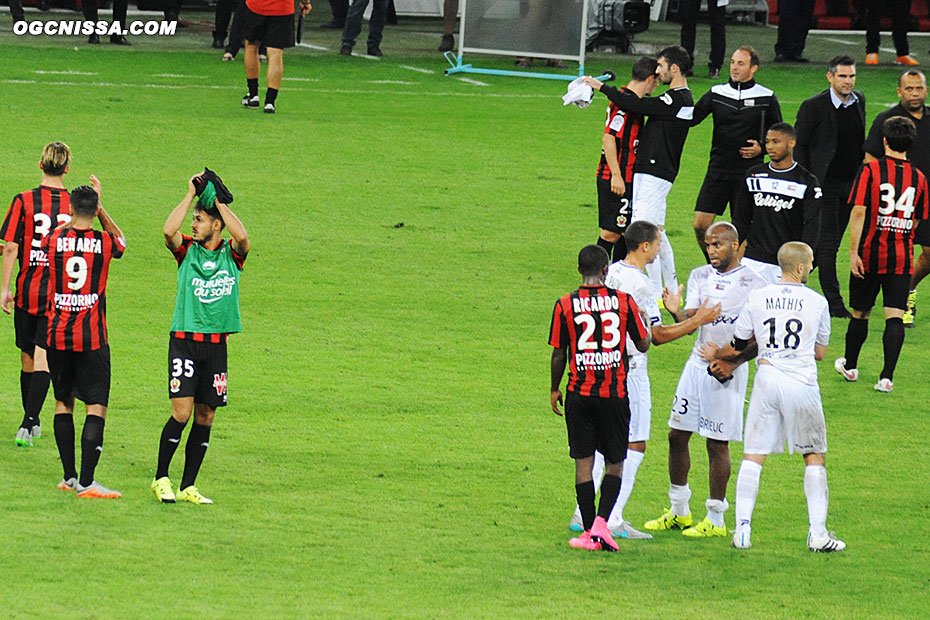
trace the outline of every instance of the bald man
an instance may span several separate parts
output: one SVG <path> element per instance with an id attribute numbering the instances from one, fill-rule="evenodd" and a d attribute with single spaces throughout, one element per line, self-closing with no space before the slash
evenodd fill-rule
<path id="1" fill-rule="evenodd" d="M 817 376 L 816 362 L 825 358 L 830 335 L 830 320 L 828 303 L 822 295 L 805 286 L 813 266 L 813 250 L 803 242 L 792 241 L 782 245 L 777 256 L 782 275 L 778 282 L 753 292 L 744 310 L 737 319 L 732 342 L 717 355 L 724 359 L 735 359 L 754 342 L 758 349 L 758 365 L 746 421 L 744 456 L 736 482 L 736 530 L 732 539 L 733 546 L 739 549 L 751 548 L 751 520 L 758 491 L 762 467 L 768 455 L 783 452 L 787 442 L 789 453 L 800 452 L 805 462 L 804 489 L 807 501 L 809 521 L 808 548 L 816 552 L 835 552 L 844 550 L 846 545 L 826 529 L 828 494 L 825 460 L 827 445 L 824 414 Z"/>
<path id="2" fill-rule="evenodd" d="M 715 321 L 700 327 L 697 340 L 677 386 L 669 420 L 669 496 L 671 508 L 644 526 L 647 530 L 681 529 L 684 536 L 696 538 L 727 535 L 724 517 L 728 505 L 725 495 L 731 469 L 730 465 L 729 442 L 742 440 L 742 413 L 748 379 L 748 368 L 738 363 L 751 356 L 717 364 L 732 367 L 733 373 L 722 373 L 720 380 L 710 375 L 708 366 L 718 351 L 731 341 L 735 324 L 745 305 L 751 292 L 766 285 L 762 277 L 740 263 L 738 254 L 739 244 L 737 229 L 728 222 L 717 222 L 707 229 L 705 240 L 710 263 L 694 269 L 689 276 L 684 311 L 677 311 L 681 294 L 668 296 L 666 307 L 678 321 L 685 320 L 704 304 L 720 306 L 720 314 Z M 689 505 L 691 492 L 688 482 L 690 463 L 689 441 L 694 432 L 705 438 L 709 461 L 709 497 L 706 501 L 707 515 L 703 521 L 693 526 Z M 748 348 L 743 354 L 747 356 L 753 352 Z"/>

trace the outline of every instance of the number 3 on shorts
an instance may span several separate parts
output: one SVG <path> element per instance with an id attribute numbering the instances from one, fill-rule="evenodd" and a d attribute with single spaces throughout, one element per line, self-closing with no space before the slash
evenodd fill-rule
<path id="1" fill-rule="evenodd" d="M 194 372 L 194 368 L 193 361 L 189 359 L 174 358 L 172 361 L 172 377 L 178 377 L 182 375 L 189 378 L 193 376 Z"/>

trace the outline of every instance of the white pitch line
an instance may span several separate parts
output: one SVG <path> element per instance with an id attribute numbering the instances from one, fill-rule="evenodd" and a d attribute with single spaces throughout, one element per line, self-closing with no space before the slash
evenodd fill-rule
<path id="1" fill-rule="evenodd" d="M 401 91 L 379 90 L 342 89 L 308 88 L 295 87 L 287 89 L 287 92 L 303 92 L 321 94 L 360 95 L 369 95 L 382 97 L 386 95 L 421 97 L 427 96 L 442 97 L 478 97 L 512 99 L 549 99 L 555 96 L 550 94 L 526 94 L 483 92 L 451 92 L 447 91 L 427 92 L 421 90 Z M 189 90 L 193 88 L 216 90 L 239 90 L 240 86 L 228 85 L 215 85 L 199 83 L 191 84 L 155 84 L 96 82 L 47 81 L 15 79 L 1 79 L 0 83 L 7 84 L 50 86 L 89 86 L 123 88 L 184 89 Z"/>
<path id="2" fill-rule="evenodd" d="M 330 48 L 322 46 L 305 43 L 296 43 L 296 46 L 322 51 L 329 51 Z"/>
<path id="3" fill-rule="evenodd" d="M 296 77 L 282 77 L 282 80 L 286 81 L 305 82 L 319 82 L 322 80 L 314 78 Z"/>
<path id="4" fill-rule="evenodd" d="M 164 73 L 162 74 L 153 74 L 153 77 L 178 78 L 185 79 L 205 79 L 209 76 L 203 75 L 190 75 L 180 74 Z"/>
<path id="5" fill-rule="evenodd" d="M 373 80 L 368 83 L 375 84 L 391 84 L 408 85 L 412 85 L 415 83 L 413 82 L 398 80 Z"/>
<path id="6" fill-rule="evenodd" d="M 847 45 L 856 46 L 862 43 L 850 41 L 833 37 L 823 37 L 824 41 L 832 42 L 840 44 Z"/>
<path id="7" fill-rule="evenodd" d="M 39 74 L 54 75 L 98 75 L 98 72 L 88 72 L 68 70 L 61 71 L 34 70 L 33 73 Z"/>
<path id="8" fill-rule="evenodd" d="M 423 68 L 406 65 L 400 65 L 400 68 L 426 74 L 434 74 L 435 72 L 431 70 Z"/>
<path id="9" fill-rule="evenodd" d="M 458 77 L 457 79 L 460 81 L 471 84 L 481 86 L 489 86 L 489 84 L 476 80 L 464 77 Z"/>

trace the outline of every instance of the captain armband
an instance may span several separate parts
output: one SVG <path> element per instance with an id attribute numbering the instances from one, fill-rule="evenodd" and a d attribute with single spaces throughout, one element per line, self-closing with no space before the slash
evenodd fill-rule
<path id="1" fill-rule="evenodd" d="M 747 348 L 750 341 L 734 337 L 731 343 L 732 348 L 739 352 L 743 351 Z"/>

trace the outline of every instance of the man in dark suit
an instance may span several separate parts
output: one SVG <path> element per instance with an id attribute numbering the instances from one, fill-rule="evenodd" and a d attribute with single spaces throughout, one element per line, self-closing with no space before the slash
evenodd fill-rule
<path id="1" fill-rule="evenodd" d="M 866 119 L 864 94 L 854 89 L 856 76 L 854 59 L 848 56 L 838 56 L 829 61 L 827 76 L 830 88 L 804 101 L 799 108 L 796 121 L 797 141 L 795 159 L 818 178 L 823 191 L 821 235 L 816 254 L 821 289 L 829 304 L 830 316 L 842 318 L 850 318 L 840 293 L 836 270 L 836 254 L 850 217 L 849 195 L 859 167 L 862 163 Z"/>

